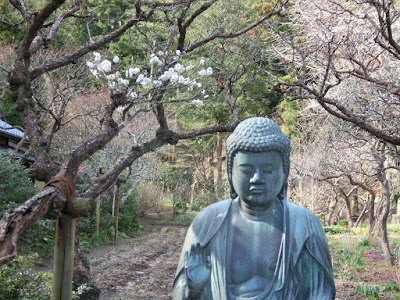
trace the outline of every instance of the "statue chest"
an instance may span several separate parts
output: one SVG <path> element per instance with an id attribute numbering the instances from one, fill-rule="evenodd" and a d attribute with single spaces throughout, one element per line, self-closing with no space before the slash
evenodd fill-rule
<path id="1" fill-rule="evenodd" d="M 231 217 L 228 229 L 227 244 L 227 279 L 233 284 L 241 284 L 247 282 L 252 279 L 257 277 L 269 280 L 273 278 L 278 259 L 282 236 L 282 231 L 269 223 L 268 222 L 249 220 L 239 214 L 234 214 Z"/>

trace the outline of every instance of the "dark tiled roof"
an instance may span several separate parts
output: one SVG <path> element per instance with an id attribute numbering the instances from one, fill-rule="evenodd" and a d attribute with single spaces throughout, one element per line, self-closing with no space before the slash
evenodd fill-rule
<path id="1" fill-rule="evenodd" d="M 21 139 L 24 137 L 24 133 L 20 130 L 16 128 L 13 128 L 13 126 L 1 120 L 0 121 L 0 135 L 1 133 L 3 134 Z"/>

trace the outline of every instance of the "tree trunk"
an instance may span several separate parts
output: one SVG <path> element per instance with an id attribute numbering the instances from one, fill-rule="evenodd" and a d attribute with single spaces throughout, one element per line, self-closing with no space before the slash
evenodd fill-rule
<path id="1" fill-rule="evenodd" d="M 369 235 L 370 237 L 373 233 L 373 231 L 375 220 L 375 198 L 376 198 L 375 194 L 371 194 L 370 199 L 370 203 L 369 220 Z"/>
<path id="2" fill-rule="evenodd" d="M 223 157 L 222 158 L 223 141 L 221 133 L 217 133 L 217 137 L 216 158 L 216 167 L 217 175 L 215 187 L 215 191 L 216 197 L 218 200 L 222 199 L 223 195 L 222 173 Z"/>
<path id="3" fill-rule="evenodd" d="M 349 228 L 352 228 L 354 226 L 352 216 L 351 205 L 350 201 L 350 197 L 346 195 L 344 195 L 344 199 L 346 207 L 346 216 L 348 223 Z"/>
<path id="4" fill-rule="evenodd" d="M 328 220 L 328 224 L 330 227 L 333 223 L 333 219 L 334 213 L 336 209 L 337 205 L 339 201 L 339 198 L 336 194 L 335 196 L 335 200 L 330 212 L 329 213 Z"/>
<path id="5" fill-rule="evenodd" d="M 118 243 L 117 242 L 118 236 L 119 215 L 119 211 L 120 197 L 120 182 L 117 181 L 117 185 L 116 183 L 117 188 L 115 206 L 115 227 L 114 244 Z"/>
<path id="6" fill-rule="evenodd" d="M 216 197 L 213 187 L 215 183 L 214 168 L 214 153 L 212 150 L 209 159 L 209 176 L 208 180 L 209 184 L 209 192 L 208 203 L 210 204 L 215 202 L 216 198 Z"/>
<path id="7" fill-rule="evenodd" d="M 348 223 L 349 228 L 351 228 L 355 225 L 354 224 L 352 217 L 352 210 L 351 205 L 350 198 L 352 194 L 358 187 L 359 186 L 353 186 L 349 192 L 347 194 L 343 189 L 339 189 L 342 194 L 345 202 L 346 212 L 346 216 Z"/>
<path id="8" fill-rule="evenodd" d="M 387 222 L 389 214 L 390 208 L 390 193 L 389 182 L 385 171 L 385 167 L 386 157 L 384 152 L 385 144 L 378 150 L 379 152 L 375 155 L 378 162 L 378 166 L 377 170 L 378 175 L 378 179 L 381 184 L 381 199 L 377 211 L 376 216 L 376 220 L 374 230 L 374 235 L 381 237 L 381 243 L 384 254 L 387 261 L 390 265 L 394 265 L 394 260 L 390 249 L 387 231 Z"/>
<path id="9" fill-rule="evenodd" d="M 359 226 L 359 225 L 361 222 L 366 212 L 368 205 L 366 204 L 363 209 L 361 213 L 359 215 L 354 225 L 355 227 Z"/>
<path id="10" fill-rule="evenodd" d="M 78 298 L 80 300 L 98 300 L 100 297 L 100 292 L 99 288 L 92 284 L 92 278 L 90 272 L 90 264 L 88 260 L 85 256 L 81 248 L 80 249 L 78 234 L 79 230 L 79 226 L 76 226 L 75 251 L 74 261 L 74 265 L 73 282 L 74 290 L 77 290 L 80 286 L 84 284 L 88 287 Z"/>
<path id="11" fill-rule="evenodd" d="M 382 174 L 380 181 L 382 185 L 381 208 L 379 213 L 376 217 L 375 230 L 374 229 L 375 234 L 381 238 L 381 243 L 384 254 L 387 261 L 390 265 L 394 265 L 394 260 L 390 249 L 387 230 L 387 223 L 390 207 L 390 195 L 389 184 L 385 174 Z"/>

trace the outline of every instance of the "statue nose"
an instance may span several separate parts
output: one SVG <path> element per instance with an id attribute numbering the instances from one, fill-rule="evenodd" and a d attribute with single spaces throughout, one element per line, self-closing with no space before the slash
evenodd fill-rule
<path id="1" fill-rule="evenodd" d="M 256 170 L 256 171 L 251 179 L 250 178 L 250 183 L 263 183 L 264 181 L 264 176 L 263 178 L 261 170 Z"/>

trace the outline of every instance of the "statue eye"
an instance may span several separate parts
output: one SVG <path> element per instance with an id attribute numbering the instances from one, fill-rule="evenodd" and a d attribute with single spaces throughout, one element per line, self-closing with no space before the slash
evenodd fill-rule
<path id="1" fill-rule="evenodd" d="M 254 170 L 250 167 L 241 167 L 240 170 L 241 172 L 247 175 L 251 175 L 253 171 Z"/>
<path id="2" fill-rule="evenodd" d="M 264 169 L 262 170 L 263 174 L 271 174 L 273 172 L 272 169 Z"/>

